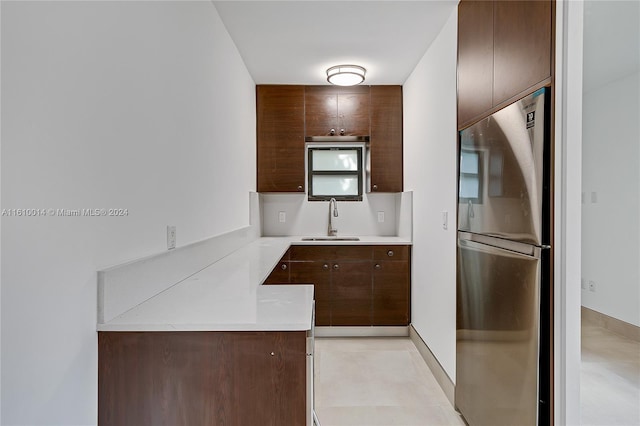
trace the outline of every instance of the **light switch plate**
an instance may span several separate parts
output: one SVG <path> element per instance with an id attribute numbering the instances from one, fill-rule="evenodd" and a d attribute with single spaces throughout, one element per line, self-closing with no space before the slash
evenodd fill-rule
<path id="1" fill-rule="evenodd" d="M 384 211 L 381 211 L 377 212 L 377 218 L 379 223 L 383 223 L 385 220 L 385 213 Z"/>
<path id="2" fill-rule="evenodd" d="M 176 226 L 172 226 L 168 225 L 167 228 L 167 249 L 172 250 L 170 249 L 175 249 L 176 245 Z"/>
<path id="3" fill-rule="evenodd" d="M 281 223 L 285 223 L 286 221 L 286 212 L 282 211 L 280 211 L 278 215 L 280 224 Z"/>

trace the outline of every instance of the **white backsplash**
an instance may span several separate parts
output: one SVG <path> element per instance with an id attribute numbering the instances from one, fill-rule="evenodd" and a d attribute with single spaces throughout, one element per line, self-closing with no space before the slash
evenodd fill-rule
<path id="1" fill-rule="evenodd" d="M 398 236 L 399 221 L 402 217 L 402 228 L 406 229 L 406 220 L 411 218 L 410 212 L 401 212 L 401 207 L 411 207 L 410 193 L 386 193 L 382 194 L 364 194 L 362 202 L 348 201 L 338 201 L 339 216 L 332 218 L 334 228 L 338 229 L 338 236 L 356 236 L 360 235 L 377 236 Z M 289 236 L 293 235 L 322 236 L 327 235 L 329 210 L 328 201 L 308 201 L 306 194 L 284 194 L 262 193 L 260 197 L 262 217 L 262 236 Z M 378 222 L 379 211 L 384 213 L 384 222 Z M 280 221 L 281 212 L 284 212 L 285 222 Z M 409 202 L 406 201 L 409 196 Z"/>

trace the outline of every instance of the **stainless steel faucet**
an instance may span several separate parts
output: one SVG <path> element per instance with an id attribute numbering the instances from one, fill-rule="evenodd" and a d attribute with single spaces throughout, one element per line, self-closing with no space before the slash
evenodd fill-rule
<path id="1" fill-rule="evenodd" d="M 332 220 L 332 213 L 333 213 L 333 217 L 338 217 L 338 215 L 337 202 L 335 198 L 331 198 L 329 202 L 329 209 L 328 230 L 328 236 L 336 236 L 337 234 L 337 229 L 333 227 Z M 332 210 L 332 203 L 333 205 L 333 212 Z"/>

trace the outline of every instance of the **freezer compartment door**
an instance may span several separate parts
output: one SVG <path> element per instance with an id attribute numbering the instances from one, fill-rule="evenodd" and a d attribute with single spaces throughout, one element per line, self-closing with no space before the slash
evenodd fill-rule
<path id="1" fill-rule="evenodd" d="M 543 88 L 460 132 L 459 184 L 458 203 L 458 230 L 490 235 L 537 245 L 548 244 L 548 230 L 550 218 L 548 213 L 549 191 L 549 148 L 548 127 L 545 123 L 545 92 Z"/>
<path id="2" fill-rule="evenodd" d="M 537 421 L 538 405 L 539 311 L 541 266 L 538 250 L 532 250 L 533 256 L 461 238 L 461 232 L 458 239 L 456 369 L 455 403 L 470 425 L 535 425 Z"/>

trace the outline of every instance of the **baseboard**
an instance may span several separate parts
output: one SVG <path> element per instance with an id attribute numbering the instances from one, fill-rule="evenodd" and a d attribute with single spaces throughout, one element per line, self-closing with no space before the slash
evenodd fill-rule
<path id="1" fill-rule="evenodd" d="M 405 337 L 409 336 L 408 326 L 315 326 L 314 331 L 315 337 Z"/>
<path id="2" fill-rule="evenodd" d="M 455 388 L 454 384 L 448 375 L 419 334 L 411 324 L 409 327 L 409 336 L 428 366 L 440 386 L 444 392 L 451 405 L 455 407 L 455 399 L 454 401 Z"/>
<path id="3" fill-rule="evenodd" d="M 592 324 L 601 327 L 635 341 L 640 343 L 640 327 L 634 325 L 583 306 L 581 308 L 581 318 L 583 322 Z"/>

